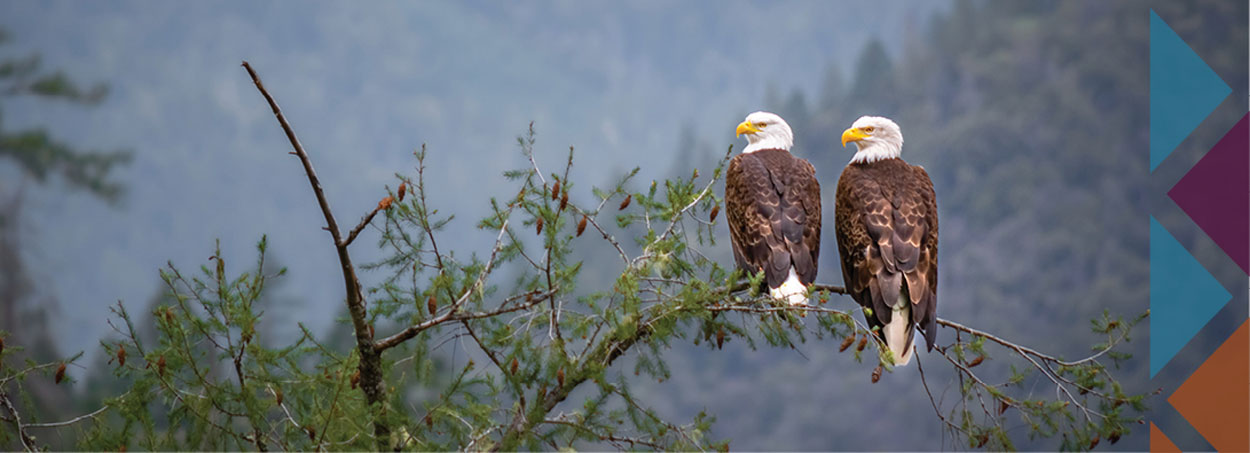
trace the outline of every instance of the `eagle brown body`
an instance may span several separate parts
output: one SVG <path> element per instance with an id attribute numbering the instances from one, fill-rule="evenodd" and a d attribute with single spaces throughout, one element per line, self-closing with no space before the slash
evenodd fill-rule
<path id="1" fill-rule="evenodd" d="M 737 155 L 731 160 L 726 177 L 725 201 L 733 251 L 738 267 L 752 274 L 764 270 L 766 283 L 772 290 L 779 287 L 788 279 L 792 267 L 803 285 L 811 285 L 817 276 L 821 225 L 821 194 L 814 168 L 808 161 L 794 156 L 788 151 L 780 149 L 764 149 Z"/>
<path id="2" fill-rule="evenodd" d="M 910 165 L 897 157 L 867 162 L 851 162 L 844 170 L 838 183 L 836 194 L 835 223 L 845 285 L 849 293 L 860 305 L 872 309 L 872 314 L 866 316 L 869 326 L 878 328 L 878 336 L 893 319 L 896 304 L 905 301 L 909 307 L 910 321 L 906 325 L 906 342 L 903 351 L 894 351 L 906 363 L 910 358 L 915 325 L 919 325 L 925 336 L 928 349 L 933 349 L 936 336 L 938 221 L 935 193 L 929 176 L 922 167 Z"/>

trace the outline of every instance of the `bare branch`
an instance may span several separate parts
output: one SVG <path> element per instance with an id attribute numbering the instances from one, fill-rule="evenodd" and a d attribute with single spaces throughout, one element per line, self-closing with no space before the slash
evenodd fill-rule
<path id="1" fill-rule="evenodd" d="M 504 314 L 525 310 L 545 301 L 555 293 L 559 291 L 559 286 L 549 291 L 541 293 L 529 293 L 525 295 L 533 295 L 533 299 L 523 304 L 506 307 L 507 300 L 498 309 L 482 312 L 463 312 L 447 311 L 443 315 L 409 327 L 398 333 L 377 341 L 375 349 L 380 352 L 397 346 L 426 330 L 446 323 L 494 317 Z"/>
<path id="2" fill-rule="evenodd" d="M 948 420 L 939 408 L 937 401 L 935 400 L 931 391 L 928 385 L 927 380 L 920 357 L 916 357 L 917 361 L 917 365 L 923 387 L 931 403 L 931 405 L 939 419 L 950 429 L 959 431 L 967 434 L 967 432 L 961 427 Z"/>
<path id="3" fill-rule="evenodd" d="M 659 451 L 669 450 L 664 446 L 641 439 L 598 433 L 582 425 L 558 419 L 546 419 L 541 422 L 543 423 L 563 426 L 567 426 L 597 437 L 601 441 L 611 442 L 615 448 L 623 451 L 642 446 Z M 628 447 L 622 445 L 628 443 Z"/>
<path id="4" fill-rule="evenodd" d="M 22 422 L 19 414 L 13 405 L 6 391 L 0 388 L 0 406 L 2 406 L 11 414 L 11 422 L 15 427 L 21 442 L 26 451 L 37 451 L 37 447 L 34 442 L 34 438 L 29 435 L 26 430 L 26 426 Z"/>
<path id="5" fill-rule="evenodd" d="M 343 241 L 341 245 L 345 247 L 351 244 L 362 230 L 370 223 L 377 213 L 383 209 L 383 206 L 380 204 L 363 218 L 357 226 L 350 231 L 348 235 Z"/>
<path id="6" fill-rule="evenodd" d="M 346 302 L 355 333 L 357 349 L 360 353 L 361 388 L 370 404 L 385 408 L 385 389 L 382 383 L 380 352 L 375 350 L 368 323 L 363 292 L 347 247 L 348 243 L 343 240 L 338 226 L 309 157 L 274 99 L 265 88 L 259 77 L 248 62 L 244 61 L 242 65 L 247 71 L 255 85 L 270 106 L 277 120 L 286 134 L 295 153 L 301 162 L 325 219 L 338 255 L 346 293 Z M 389 427 L 382 422 L 383 418 L 379 416 L 374 423 L 375 433 L 379 448 L 384 448 L 390 432 Z"/>
<path id="7" fill-rule="evenodd" d="M 106 411 L 111 407 L 108 406 L 104 406 L 90 413 L 79 416 L 72 419 L 60 422 L 38 423 L 24 425 L 27 428 L 52 428 L 68 426 L 78 423 L 89 418 L 93 419 Z"/>
<path id="8" fill-rule="evenodd" d="M 938 318 L 937 323 L 943 326 L 985 338 L 1015 351 L 1021 355 L 1032 355 L 1043 360 L 1062 366 L 1074 366 L 1095 360 L 1112 349 L 1127 336 L 1127 332 L 1106 345 L 1107 347 L 1092 355 L 1075 361 L 1065 361 L 1054 356 L 1042 353 L 1031 348 L 1014 343 L 984 331 L 976 329 L 946 319 Z"/>
<path id="9" fill-rule="evenodd" d="M 258 75 L 248 62 L 244 61 L 242 65 L 248 72 L 252 80 L 271 108 L 273 113 L 279 122 L 296 154 L 302 163 L 327 224 L 336 244 L 341 244 L 340 233 L 335 219 L 310 159 L 273 97 L 268 93 Z"/>

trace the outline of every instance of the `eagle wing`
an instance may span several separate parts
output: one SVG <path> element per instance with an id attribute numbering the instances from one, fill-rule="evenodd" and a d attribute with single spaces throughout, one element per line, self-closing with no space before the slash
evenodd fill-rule
<path id="1" fill-rule="evenodd" d="M 909 290 L 910 299 L 913 305 L 913 321 L 919 324 L 925 336 L 927 348 L 931 351 L 935 344 L 937 331 L 936 316 L 938 273 L 938 244 L 939 230 L 936 198 L 931 179 L 922 166 L 912 166 L 915 182 L 909 221 L 924 225 L 923 237 L 919 237 L 917 261 L 913 272 L 906 274 Z"/>
<path id="2" fill-rule="evenodd" d="M 903 291 L 912 305 L 912 321 L 920 325 L 925 334 L 927 346 L 932 349 L 936 333 L 937 239 L 938 234 L 936 204 L 931 182 L 926 172 L 921 167 L 913 167 L 899 161 L 897 171 L 871 175 L 858 165 L 848 165 L 839 181 L 836 196 L 835 219 L 844 279 L 848 291 L 859 304 L 873 310 L 874 325 L 885 325 L 891 321 L 893 305 Z"/>
<path id="3" fill-rule="evenodd" d="M 766 150 L 736 156 L 731 162 L 726 177 L 725 202 L 735 260 L 740 268 L 752 273 L 765 269 L 765 279 L 770 288 L 779 287 L 789 275 L 789 269 L 793 266 L 802 284 L 813 284 L 817 273 L 821 220 L 820 191 L 813 166 L 806 160 L 795 158 L 786 151 Z"/>

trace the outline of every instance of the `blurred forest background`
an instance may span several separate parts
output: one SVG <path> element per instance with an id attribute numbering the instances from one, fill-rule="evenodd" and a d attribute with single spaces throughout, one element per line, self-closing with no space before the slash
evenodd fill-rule
<path id="1" fill-rule="evenodd" d="M 7 2 L 0 6 L 0 62 L 38 55 L 45 73 L 61 70 L 83 87 L 68 101 L 0 92 L 0 326 L 45 359 L 84 352 L 102 364 L 97 342 L 111 334 L 104 319 L 118 299 L 140 311 L 163 294 L 156 270 L 168 260 L 183 265 L 201 264 L 221 237 L 224 256 L 248 259 L 254 241 L 267 232 L 272 258 L 290 270 L 268 294 L 269 329 L 294 335 L 297 321 L 329 333 L 343 310 L 334 252 L 325 242 L 322 220 L 283 136 L 237 63 L 246 58 L 259 68 L 316 161 L 332 204 L 350 218 L 373 207 L 394 173 L 414 166 L 410 151 L 428 143 L 434 202 L 465 223 L 440 241 L 488 250 L 493 236 L 467 227 L 506 186 L 500 173 L 521 163 L 513 140 L 532 119 L 539 134 L 538 154 L 555 163 L 576 145 L 580 179 L 605 183 L 633 166 L 642 166 L 638 185 L 711 167 L 731 142 L 733 126 L 752 110 L 781 113 L 796 132 L 796 153 L 815 164 L 831 212 L 836 178 L 852 153 L 838 145 L 839 134 L 863 113 L 893 117 L 904 129 L 904 159 L 926 167 L 934 181 L 942 221 L 940 315 L 1069 358 L 1084 353 L 1095 340 L 1086 321 L 1107 309 L 1129 317 L 1148 308 L 1148 214 L 1153 213 L 1225 283 L 1237 267 L 1192 225 L 1161 195 L 1246 111 L 1246 2 L 1209 0 L 1198 2 L 808 2 L 434 3 L 373 5 L 284 3 L 218 4 Z M 910 366 L 869 385 L 869 368 L 830 352 L 831 344 L 807 343 L 794 352 L 730 344 L 718 352 L 679 343 L 669 352 L 672 380 L 639 382 L 635 392 L 663 413 L 683 420 L 704 409 L 718 417 L 712 436 L 731 439 L 733 449 L 931 449 L 941 447 L 941 428 Z M 1149 6 L 1154 8 L 1233 88 L 1233 94 L 1152 178 L 1147 166 Z M 36 391 L 48 420 L 97 408 L 99 397 L 114 391 L 106 367 L 87 366 L 72 388 Z M 1153 382 L 1148 377 L 1146 329 L 1139 330 L 1120 378 L 1135 391 L 1172 384 L 1195 365 L 1178 365 Z M 581 289 L 601 287 L 613 279 L 610 250 L 578 250 L 588 266 Z M 832 225 L 826 224 L 819 282 L 841 284 Z M 37 130 L 64 144 L 63 165 L 27 156 L 61 149 L 20 140 Z M 1179 445 L 1203 441 L 1182 422 L 1167 431 Z M 1114 448 L 1145 449 L 1144 426 Z M 99 149 L 89 166 L 110 168 L 74 172 L 72 161 Z M 1235 306 L 1245 306 L 1245 288 L 1231 286 Z M 727 240 L 718 259 L 731 264 Z"/>

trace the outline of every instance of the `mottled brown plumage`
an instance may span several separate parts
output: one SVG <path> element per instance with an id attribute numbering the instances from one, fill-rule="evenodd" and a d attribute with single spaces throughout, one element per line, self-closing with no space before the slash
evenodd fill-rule
<path id="1" fill-rule="evenodd" d="M 909 165 L 899 158 L 889 158 L 866 163 L 853 162 L 845 168 L 839 180 L 836 193 L 835 224 L 844 280 L 849 294 L 861 305 L 872 309 L 874 315 L 866 317 L 870 326 L 881 328 L 891 322 L 893 305 L 904 295 L 910 303 L 912 323 L 908 323 L 906 347 L 910 348 L 914 332 L 913 325 L 918 324 L 923 331 L 929 351 L 934 346 L 936 335 L 938 220 L 935 194 L 929 176 L 922 167 Z M 901 356 L 907 353 L 906 349 L 895 353 Z"/>
<path id="2" fill-rule="evenodd" d="M 789 151 L 778 149 L 766 149 L 738 155 L 731 160 L 726 177 L 725 205 L 735 259 L 738 267 L 752 274 L 764 269 L 766 285 L 773 289 L 778 288 L 787 278 L 792 266 L 802 285 L 811 285 L 817 276 L 821 223 L 821 204 L 819 184 L 815 177 L 814 167 L 807 161 L 793 156 Z"/>

